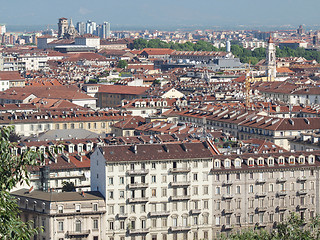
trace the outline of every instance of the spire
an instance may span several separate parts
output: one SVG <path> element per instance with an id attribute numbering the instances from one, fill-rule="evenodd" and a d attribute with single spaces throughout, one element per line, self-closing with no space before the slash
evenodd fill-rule
<path id="1" fill-rule="evenodd" d="M 272 40 L 271 34 L 268 41 L 268 43 L 274 43 L 273 38 Z"/>
<path id="2" fill-rule="evenodd" d="M 74 28 L 73 21 L 72 23 L 72 18 L 70 18 L 70 22 L 69 27 L 70 27 Z"/>

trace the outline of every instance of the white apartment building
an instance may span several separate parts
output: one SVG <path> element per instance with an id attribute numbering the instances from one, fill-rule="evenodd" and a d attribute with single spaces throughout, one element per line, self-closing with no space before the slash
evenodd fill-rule
<path id="1" fill-rule="evenodd" d="M 92 190 L 99 190 L 106 199 L 106 239 L 113 240 L 123 240 L 127 239 L 144 240 L 213 239 L 223 233 L 227 235 L 231 233 L 245 229 L 260 228 L 273 229 L 278 222 L 284 221 L 291 212 L 296 212 L 307 221 L 319 213 L 319 168 L 320 164 L 318 151 L 236 155 L 218 155 L 210 141 L 203 142 L 163 144 L 149 144 L 126 146 L 109 146 L 96 149 L 91 156 L 91 184 Z"/>

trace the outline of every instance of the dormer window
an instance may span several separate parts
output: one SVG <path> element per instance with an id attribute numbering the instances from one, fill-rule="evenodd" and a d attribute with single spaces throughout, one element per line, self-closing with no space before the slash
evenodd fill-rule
<path id="1" fill-rule="evenodd" d="M 278 164 L 283 165 L 284 165 L 284 158 L 283 157 L 279 157 L 278 162 Z"/>
<path id="2" fill-rule="evenodd" d="M 291 164 L 295 164 L 295 157 L 291 156 L 290 158 L 289 156 L 289 163 Z"/>
<path id="3" fill-rule="evenodd" d="M 249 167 L 250 166 L 254 166 L 254 160 L 253 159 L 249 159 L 248 162 Z"/>
<path id="4" fill-rule="evenodd" d="M 235 167 L 241 167 L 241 160 L 237 159 L 235 161 Z"/>
<path id="5" fill-rule="evenodd" d="M 315 162 L 315 157 L 312 155 L 308 157 L 308 160 L 309 164 L 314 164 Z"/>
<path id="6" fill-rule="evenodd" d="M 299 164 L 305 164 L 305 157 L 304 156 L 300 156 L 298 160 L 299 162 Z"/>
<path id="7" fill-rule="evenodd" d="M 224 163 L 224 167 L 226 168 L 230 168 L 231 166 L 230 160 L 225 160 Z"/>
<path id="8" fill-rule="evenodd" d="M 214 164 L 214 168 L 220 168 L 220 160 L 215 160 Z"/>
<path id="9" fill-rule="evenodd" d="M 258 160 L 258 164 L 259 166 L 263 166 L 264 164 L 264 159 L 263 158 L 259 158 Z"/>
<path id="10" fill-rule="evenodd" d="M 273 158 L 269 158 L 268 160 L 268 164 L 269 166 L 273 166 L 274 164 L 274 159 Z"/>

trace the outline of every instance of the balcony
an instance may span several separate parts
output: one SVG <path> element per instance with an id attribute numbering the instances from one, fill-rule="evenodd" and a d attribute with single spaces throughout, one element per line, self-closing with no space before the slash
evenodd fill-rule
<path id="1" fill-rule="evenodd" d="M 259 228 L 264 228 L 268 225 L 266 224 L 268 223 L 260 222 L 256 224 L 256 227 Z"/>
<path id="2" fill-rule="evenodd" d="M 284 178 L 277 178 L 276 182 L 279 183 L 285 183 L 287 180 Z"/>
<path id="3" fill-rule="evenodd" d="M 265 184 L 266 182 L 266 180 L 264 179 L 257 179 L 256 182 L 256 184 Z"/>
<path id="4" fill-rule="evenodd" d="M 298 195 L 306 195 L 307 194 L 307 190 L 303 189 L 299 190 L 297 192 Z"/>
<path id="5" fill-rule="evenodd" d="M 174 226 L 170 228 L 171 232 L 188 231 L 191 229 L 191 226 L 187 225 L 185 226 Z"/>
<path id="6" fill-rule="evenodd" d="M 181 182 L 171 182 L 170 185 L 172 187 L 186 187 L 190 185 L 190 182 L 188 181 L 185 181 Z"/>
<path id="7" fill-rule="evenodd" d="M 137 203 L 144 202 L 148 202 L 148 198 L 147 197 L 143 197 L 141 198 L 129 198 L 128 201 L 130 203 Z"/>
<path id="8" fill-rule="evenodd" d="M 308 206 L 305 204 L 301 205 L 299 205 L 298 204 L 297 209 L 301 210 L 305 210 L 308 209 Z"/>
<path id="9" fill-rule="evenodd" d="M 190 195 L 183 195 L 179 196 L 171 196 L 171 201 L 177 201 L 190 200 Z"/>
<path id="10" fill-rule="evenodd" d="M 286 190 L 282 190 L 276 193 L 278 194 L 276 195 L 281 196 L 286 196 L 287 194 Z"/>
<path id="11" fill-rule="evenodd" d="M 267 211 L 267 207 L 257 207 L 256 210 L 258 212 L 266 212 Z"/>
<path id="12" fill-rule="evenodd" d="M 149 217 L 156 217 L 169 216 L 170 214 L 170 212 L 168 211 L 163 211 L 161 212 L 151 212 L 149 213 Z"/>
<path id="13" fill-rule="evenodd" d="M 77 238 L 86 237 L 90 234 L 90 230 L 83 230 L 81 231 L 67 231 L 66 235 L 67 233 L 67 237 L 68 236 L 71 238 Z"/>
<path id="14" fill-rule="evenodd" d="M 182 168 L 173 168 L 169 169 L 169 172 L 172 173 L 187 173 L 191 171 L 191 169 L 189 168 L 184 167 Z"/>
<path id="15" fill-rule="evenodd" d="M 117 213 L 117 218 L 120 219 L 124 219 L 128 217 L 128 214 L 126 213 L 119 213 L 118 215 Z"/>
<path id="16" fill-rule="evenodd" d="M 223 197 L 223 199 L 232 199 L 234 196 L 231 194 L 224 194 Z"/>
<path id="17" fill-rule="evenodd" d="M 149 170 L 143 169 L 139 169 L 135 170 L 128 170 L 127 173 L 129 175 L 144 175 L 148 174 Z"/>
<path id="18" fill-rule="evenodd" d="M 278 206 L 277 209 L 279 212 L 282 211 L 286 211 L 287 209 L 287 207 L 285 206 Z"/>
<path id="19" fill-rule="evenodd" d="M 225 215 L 227 214 L 231 214 L 235 211 L 232 209 L 224 209 L 223 212 Z"/>
<path id="20" fill-rule="evenodd" d="M 128 188 L 131 189 L 147 188 L 148 188 L 148 183 L 131 183 L 133 184 L 128 184 Z"/>
<path id="21" fill-rule="evenodd" d="M 298 177 L 297 180 L 299 182 L 303 182 L 307 180 L 308 179 L 304 176 L 300 176 L 302 177 Z"/>
<path id="22" fill-rule="evenodd" d="M 261 198 L 266 197 L 267 194 L 264 192 L 262 193 L 256 193 L 256 198 Z"/>
<path id="23" fill-rule="evenodd" d="M 229 184 L 229 186 L 233 184 L 233 181 L 229 180 L 225 181 L 223 181 L 222 184 L 224 186 L 228 186 Z"/>
<path id="24" fill-rule="evenodd" d="M 190 211 L 191 216 L 192 215 L 196 215 L 201 213 L 201 209 L 193 209 L 191 210 Z"/>
<path id="25" fill-rule="evenodd" d="M 129 234 L 133 235 L 134 234 L 145 234 L 149 233 L 149 228 L 143 228 L 141 229 L 130 229 L 128 230 Z"/>
<path id="26" fill-rule="evenodd" d="M 222 228 L 223 230 L 228 231 L 233 229 L 233 226 L 229 224 L 225 224 L 227 225 L 223 225 Z"/>

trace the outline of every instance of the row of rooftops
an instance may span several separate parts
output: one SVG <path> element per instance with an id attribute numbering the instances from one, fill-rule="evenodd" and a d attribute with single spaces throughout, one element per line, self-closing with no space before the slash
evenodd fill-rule
<path id="1" fill-rule="evenodd" d="M 320 129 L 320 118 L 316 117 L 312 118 L 281 118 L 266 116 L 262 116 L 252 111 L 227 109 L 220 108 L 216 110 L 211 111 L 193 110 L 183 111 L 177 114 L 183 118 L 189 117 L 193 118 L 206 119 L 207 123 L 211 121 L 216 122 L 226 123 L 234 125 L 238 125 L 240 127 L 246 127 L 260 129 L 276 131 L 291 130 L 319 129 Z"/>

